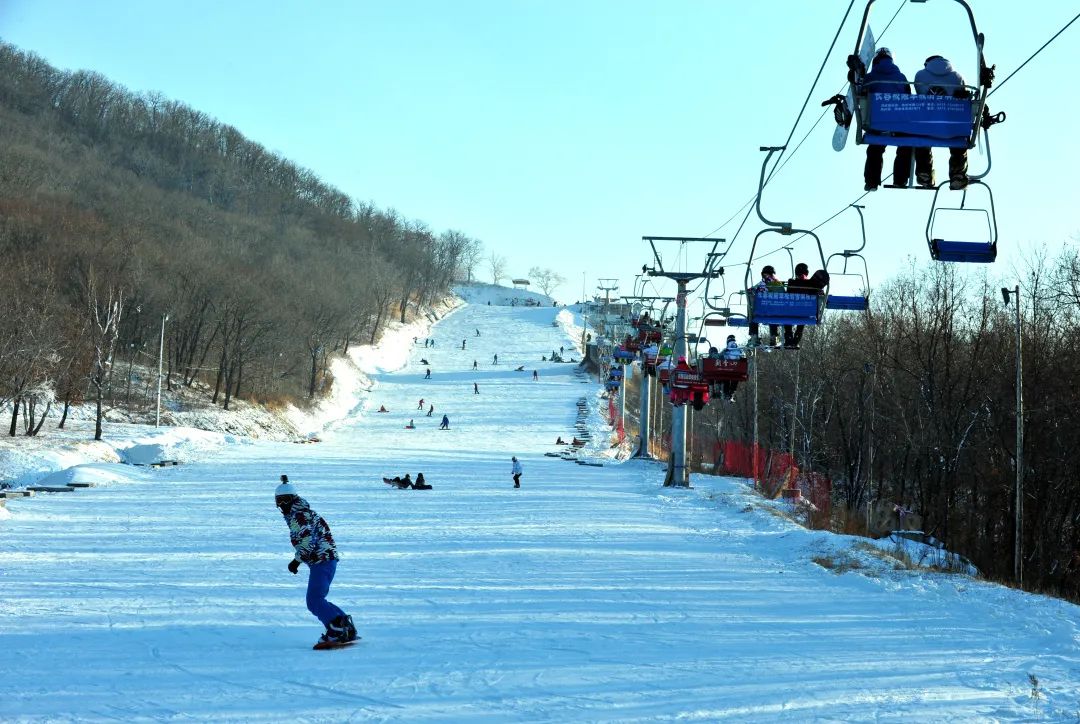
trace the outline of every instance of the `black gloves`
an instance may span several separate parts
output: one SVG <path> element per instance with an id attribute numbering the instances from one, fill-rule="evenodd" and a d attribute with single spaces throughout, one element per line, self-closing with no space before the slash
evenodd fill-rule
<path id="1" fill-rule="evenodd" d="M 293 574 L 297 574 L 300 564 L 300 562 L 294 559 L 289 562 L 288 566 L 288 570 Z"/>

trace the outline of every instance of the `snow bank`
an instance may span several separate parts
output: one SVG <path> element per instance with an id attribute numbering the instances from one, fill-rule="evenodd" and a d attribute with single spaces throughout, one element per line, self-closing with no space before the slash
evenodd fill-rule
<path id="1" fill-rule="evenodd" d="M 75 466 L 49 474 L 36 483 L 45 486 L 62 486 L 74 483 L 95 486 L 113 483 L 130 483 L 145 479 L 143 472 L 128 466 L 104 463 L 89 463 Z"/>
<path id="2" fill-rule="evenodd" d="M 398 370 L 405 366 L 419 339 L 427 337 L 433 323 L 440 318 L 437 312 L 430 312 L 406 324 L 391 322 L 376 345 L 356 345 L 350 348 L 347 356 L 334 359 L 329 366 L 334 380 L 330 394 L 305 410 L 289 404 L 284 413 L 285 419 L 304 436 L 315 436 L 335 424 L 361 411 L 364 402 L 375 384 L 370 377 L 374 375 Z M 461 304 L 461 299 L 453 297 L 443 301 L 437 308 L 448 314 Z"/>

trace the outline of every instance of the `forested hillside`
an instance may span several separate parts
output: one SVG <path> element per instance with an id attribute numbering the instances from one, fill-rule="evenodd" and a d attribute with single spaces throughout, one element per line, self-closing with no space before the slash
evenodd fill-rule
<path id="1" fill-rule="evenodd" d="M 154 94 L 134 94 L 91 72 L 61 72 L 40 58 L 0 42 L 0 250 L 5 261 L 0 280 L 0 399 L 13 413 L 9 430 L 16 433 L 18 411 L 31 412 L 54 393 L 64 405 L 90 396 L 106 402 L 128 360 L 156 361 L 164 316 L 166 385 L 209 384 L 214 402 L 226 406 L 237 394 L 263 401 L 317 396 L 324 382 L 328 357 L 358 341 L 373 341 L 385 323 L 442 296 L 457 273 L 477 262 L 479 243 L 454 230 L 436 234 L 422 223 L 350 198 L 317 177 L 195 109 Z"/>

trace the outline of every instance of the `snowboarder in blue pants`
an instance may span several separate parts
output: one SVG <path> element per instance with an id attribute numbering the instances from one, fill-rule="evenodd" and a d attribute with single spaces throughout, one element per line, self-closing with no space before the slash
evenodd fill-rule
<path id="1" fill-rule="evenodd" d="M 329 526 L 298 493 L 285 474 L 275 492 L 275 503 L 284 516 L 290 532 L 290 540 L 295 550 L 294 558 L 288 563 L 288 570 L 296 575 L 302 562 L 309 566 L 309 576 L 306 600 L 308 610 L 322 622 L 326 629 L 315 648 L 321 648 L 348 643 L 357 639 L 357 633 L 351 617 L 326 598 L 335 574 L 338 557 L 335 544 Z"/>

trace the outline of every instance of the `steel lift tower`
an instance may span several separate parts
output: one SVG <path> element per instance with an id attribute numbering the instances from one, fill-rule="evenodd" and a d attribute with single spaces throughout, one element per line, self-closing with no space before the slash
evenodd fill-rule
<path id="1" fill-rule="evenodd" d="M 688 282 L 699 279 L 716 278 L 723 274 L 723 268 L 715 265 L 714 261 L 722 256 L 716 253 L 717 245 L 727 240 L 716 238 L 643 236 L 650 244 L 656 264 L 653 268 L 645 270 L 648 275 L 654 277 L 665 277 L 677 283 L 676 306 L 676 326 L 673 352 L 676 360 L 687 357 L 686 319 L 687 289 Z M 666 271 L 654 243 L 658 241 L 664 242 L 673 241 L 683 244 L 694 242 L 708 242 L 713 244 L 702 272 L 684 272 Z M 687 405 L 680 405 L 673 408 L 672 419 L 672 449 L 664 485 L 672 487 L 689 487 L 689 471 L 686 464 Z"/>

